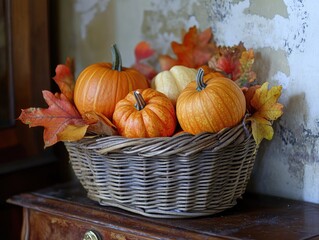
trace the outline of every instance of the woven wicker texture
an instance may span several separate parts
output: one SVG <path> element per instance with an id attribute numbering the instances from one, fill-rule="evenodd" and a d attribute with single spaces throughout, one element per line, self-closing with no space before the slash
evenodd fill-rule
<path id="1" fill-rule="evenodd" d="M 172 218 L 179 217 L 192 217 L 208 215 L 220 212 L 235 205 L 237 200 L 245 191 L 253 166 L 257 150 L 255 142 L 251 136 L 251 131 L 249 127 L 241 124 L 233 128 L 225 129 L 216 134 L 205 133 L 194 136 L 186 133 L 172 137 L 162 138 L 152 138 L 130 139 L 119 136 L 101 137 L 89 137 L 77 142 L 65 142 L 73 169 L 77 177 L 88 193 L 88 197 L 97 201 L 102 205 L 114 206 L 147 216 Z"/>

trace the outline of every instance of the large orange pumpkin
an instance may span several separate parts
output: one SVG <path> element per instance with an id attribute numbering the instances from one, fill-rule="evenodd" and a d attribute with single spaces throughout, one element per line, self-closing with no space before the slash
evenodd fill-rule
<path id="1" fill-rule="evenodd" d="M 246 109 L 245 97 L 238 85 L 228 78 L 222 77 L 213 77 L 204 82 L 203 77 L 204 73 L 203 69 L 199 69 L 196 77 L 196 81 L 190 82 L 184 90 L 182 91 L 177 100 L 176 110 L 176 114 L 181 127 L 185 131 L 193 134 L 197 134 L 203 132 L 217 132 L 226 127 L 231 127 L 239 123 L 243 119 Z"/>
<path id="2" fill-rule="evenodd" d="M 117 102 L 125 97 L 129 92 L 140 88 L 143 89 L 148 87 L 147 79 L 139 72 L 135 69 L 122 67 L 121 57 L 116 45 L 112 45 L 112 63 L 99 63 L 93 64 L 84 69 L 79 75 L 76 82 L 74 92 L 74 103 L 81 114 L 91 111 L 103 114 L 106 117 L 111 119 Z"/>
<path id="3" fill-rule="evenodd" d="M 203 69 L 204 73 L 204 78 L 203 76 L 204 82 L 205 82 L 212 78 L 217 77 L 226 77 L 226 75 L 219 71 L 217 71 L 211 68 L 207 65 L 204 65 L 200 67 Z"/>
<path id="4" fill-rule="evenodd" d="M 176 127 L 177 119 L 176 121 L 175 109 L 169 98 L 164 94 L 153 89 L 149 88 L 130 92 L 125 98 L 117 103 L 113 116 L 113 121 L 117 128 L 120 135 L 130 138 L 155 137 L 164 137 L 173 135 Z"/>

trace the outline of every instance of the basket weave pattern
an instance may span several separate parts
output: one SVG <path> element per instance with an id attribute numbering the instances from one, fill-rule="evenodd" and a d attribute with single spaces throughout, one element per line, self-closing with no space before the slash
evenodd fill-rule
<path id="1" fill-rule="evenodd" d="M 88 193 L 88 197 L 97 201 L 102 205 L 114 206 L 147 216 L 156 217 L 192 217 L 208 215 L 220 212 L 235 205 L 237 200 L 245 191 L 253 166 L 257 150 L 255 142 L 251 135 L 250 127 L 240 124 L 235 127 L 223 130 L 217 134 L 205 133 L 194 136 L 187 133 L 165 138 L 152 138 L 130 139 L 119 136 L 99 137 L 89 137 L 77 142 L 65 142 L 73 169 L 77 177 Z"/>

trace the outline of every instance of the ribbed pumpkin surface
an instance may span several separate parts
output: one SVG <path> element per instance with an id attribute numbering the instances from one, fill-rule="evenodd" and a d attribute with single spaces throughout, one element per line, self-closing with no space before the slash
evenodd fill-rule
<path id="1" fill-rule="evenodd" d="M 182 128 L 185 131 L 195 134 L 203 132 L 217 132 L 226 127 L 232 127 L 239 123 L 242 119 L 246 110 L 244 95 L 239 87 L 233 81 L 223 77 L 215 77 L 206 82 L 207 86 L 203 89 L 201 91 L 197 90 L 197 82 L 191 82 L 180 95 L 177 101 L 176 110 L 177 117 Z"/>
<path id="2" fill-rule="evenodd" d="M 139 88 L 144 89 L 148 87 L 147 79 L 140 73 L 134 69 L 122 67 L 122 71 L 112 70 L 112 63 L 96 63 L 85 68 L 80 74 L 76 82 L 74 93 L 74 101 L 76 106 L 82 115 L 84 112 L 93 111 L 104 114 L 107 117 L 111 119 L 113 113 L 117 102 L 122 99 L 130 92 Z"/>
<path id="3" fill-rule="evenodd" d="M 176 125 L 176 120 L 175 109 L 169 98 L 165 94 L 150 88 L 142 90 L 142 89 L 135 92 L 131 92 L 122 100 L 117 103 L 113 116 L 114 124 L 115 124 L 120 134 L 125 137 L 132 138 L 164 137 L 173 135 Z"/>

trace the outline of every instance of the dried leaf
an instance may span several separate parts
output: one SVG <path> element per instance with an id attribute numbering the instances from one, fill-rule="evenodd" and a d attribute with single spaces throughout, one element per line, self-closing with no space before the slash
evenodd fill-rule
<path id="1" fill-rule="evenodd" d="M 188 32 L 184 35 L 182 43 L 178 43 L 174 41 L 171 44 L 172 49 L 177 57 L 177 60 L 167 55 L 160 56 L 160 63 L 162 70 L 168 70 L 172 67 L 176 65 L 181 65 L 192 68 L 197 68 L 207 63 L 208 61 L 213 55 L 217 48 L 215 43 L 213 41 L 212 43 L 213 35 L 210 27 L 200 33 L 197 29 L 195 25 L 188 30 Z"/>
<path id="2" fill-rule="evenodd" d="M 68 99 L 63 93 L 59 94 L 53 94 L 49 91 L 43 91 L 43 96 L 45 100 L 49 107 L 47 109 L 41 108 L 33 108 L 23 109 L 18 119 L 24 123 L 29 125 L 29 127 L 35 127 L 40 126 L 44 127 L 44 133 L 43 137 L 46 148 L 62 140 L 59 135 L 66 129 L 68 125 L 74 125 L 72 126 L 82 127 L 87 125 L 82 118 L 75 107 Z M 78 135 L 72 137 L 72 134 L 68 134 L 68 141 L 78 140 Z M 66 134 L 62 134 L 62 138 L 63 136 Z"/>
<path id="3" fill-rule="evenodd" d="M 248 119 L 252 122 L 252 130 L 253 136 L 257 144 L 258 146 L 263 139 L 271 140 L 274 134 L 274 129 L 273 131 L 272 123 L 264 118 L 257 116 L 255 116 Z"/>
<path id="4" fill-rule="evenodd" d="M 117 129 L 115 125 L 106 117 L 102 114 L 94 112 L 87 112 L 82 115 L 83 120 L 89 125 L 88 131 L 99 135 L 108 135 L 106 136 L 118 135 Z"/>
<path id="5" fill-rule="evenodd" d="M 132 67 L 141 73 L 145 76 L 149 83 L 150 85 L 151 80 L 157 75 L 157 71 L 150 65 L 144 63 L 138 62 L 133 64 Z"/>
<path id="6" fill-rule="evenodd" d="M 255 94 L 256 90 L 260 88 L 262 86 L 257 84 L 258 85 L 253 85 L 248 88 L 249 87 L 243 87 L 242 90 L 245 96 L 246 102 L 246 107 L 247 111 L 251 114 L 252 114 L 257 110 L 251 105 L 251 101 Z"/>
<path id="7" fill-rule="evenodd" d="M 279 103 L 277 103 L 280 96 L 281 96 L 282 86 L 273 86 L 269 91 L 268 88 L 269 84 L 270 83 L 266 82 L 258 89 L 257 89 L 251 101 L 251 105 L 256 109 L 255 115 L 256 114 L 265 118 L 269 120 L 275 120 L 280 117 L 283 113 L 282 109 L 283 105 Z"/>
<path id="8" fill-rule="evenodd" d="M 242 86 L 248 83 L 253 82 L 256 78 L 256 74 L 253 70 L 252 72 L 252 68 L 254 61 L 254 53 L 253 49 L 250 49 L 246 51 L 243 51 L 239 60 L 240 64 L 240 77 L 235 81 L 238 81 L 240 84 Z"/>
<path id="9" fill-rule="evenodd" d="M 151 48 L 150 44 L 149 43 L 145 41 L 142 41 L 138 43 L 135 48 L 135 56 L 136 62 L 140 62 L 141 60 L 146 59 L 154 55 L 155 54 L 155 50 Z"/>
<path id="10" fill-rule="evenodd" d="M 254 52 L 252 49 L 246 50 L 243 43 L 241 41 L 239 44 L 231 47 L 221 46 L 218 47 L 218 52 L 209 60 L 208 65 L 212 68 L 218 71 L 221 71 L 228 75 L 229 78 L 237 82 L 239 86 L 245 86 L 249 82 L 253 82 L 256 78 L 256 74 L 252 71 L 252 67 L 254 62 Z"/>
<path id="11" fill-rule="evenodd" d="M 74 69 L 73 62 L 70 58 L 67 58 L 66 64 L 58 64 L 55 70 L 56 74 L 53 78 L 53 79 L 57 84 L 62 93 L 72 102 L 73 102 L 73 95 L 75 83 L 73 69 Z"/>
<path id="12" fill-rule="evenodd" d="M 250 102 L 251 102 L 251 105 L 255 110 L 254 114 L 247 119 L 247 120 L 252 122 L 252 130 L 253 136 L 257 144 L 260 144 L 263 138 L 270 140 L 272 139 L 273 135 L 272 121 L 278 119 L 283 113 L 283 105 L 277 102 L 280 96 L 281 96 L 282 86 L 275 86 L 268 90 L 269 83 L 265 82 L 261 87 L 256 90 L 254 95 Z"/>
<path id="13" fill-rule="evenodd" d="M 147 60 L 152 57 L 155 53 L 155 50 L 151 48 L 150 44 L 149 43 L 145 41 L 141 41 L 136 45 L 135 50 L 135 63 L 131 67 L 135 69 L 144 75 L 148 80 L 150 82 L 152 79 L 157 73 L 157 72 L 154 67 L 149 64 L 148 64 Z"/>
<path id="14" fill-rule="evenodd" d="M 67 125 L 63 131 L 57 134 L 59 140 L 62 141 L 77 141 L 83 138 L 85 135 L 89 126 L 90 125 L 79 125 L 81 126 L 73 125 Z"/>

